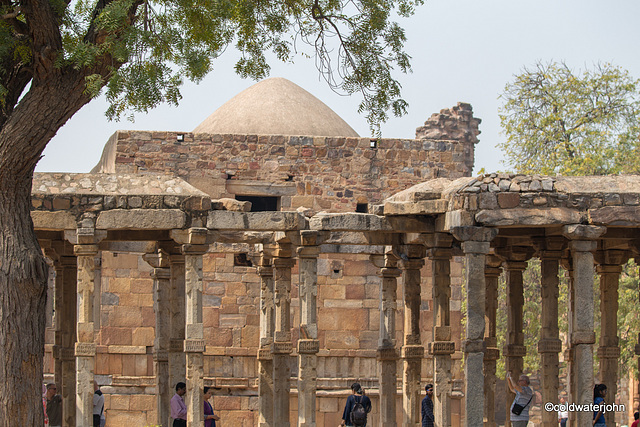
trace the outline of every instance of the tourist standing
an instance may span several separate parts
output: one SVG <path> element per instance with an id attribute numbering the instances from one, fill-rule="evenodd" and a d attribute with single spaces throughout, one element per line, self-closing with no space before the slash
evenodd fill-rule
<path id="1" fill-rule="evenodd" d="M 566 427 L 568 419 L 568 411 L 566 405 L 566 400 L 564 397 L 560 397 L 560 405 L 561 405 L 560 409 L 558 413 L 558 420 L 561 427 Z"/>
<path id="2" fill-rule="evenodd" d="M 213 392 L 213 388 L 205 386 L 203 390 L 204 392 L 204 396 L 203 400 L 204 404 L 204 419 L 205 427 L 216 427 L 216 421 L 221 420 L 218 416 L 214 414 L 213 408 L 209 401 L 211 399 Z"/>
<path id="3" fill-rule="evenodd" d="M 103 415 L 104 409 L 104 397 L 100 389 L 98 384 L 94 380 L 94 385 L 93 408 L 93 427 L 101 427 L 101 419 Z"/>
<path id="4" fill-rule="evenodd" d="M 607 388 L 605 384 L 596 384 L 594 387 L 594 405 L 598 407 L 605 404 L 604 397 L 606 396 Z M 606 423 L 604 415 L 604 411 L 601 407 L 598 411 L 594 411 L 593 424 L 594 427 L 606 427 Z"/>
<path id="5" fill-rule="evenodd" d="M 510 371 L 507 374 L 507 384 L 511 392 L 515 393 L 516 395 L 511 405 L 511 423 L 512 427 L 525 427 L 528 425 L 530 404 L 533 397 L 533 392 L 529 385 L 530 385 L 530 378 L 526 375 L 521 375 L 517 381 L 514 381 Z"/>
<path id="6" fill-rule="evenodd" d="M 356 382 L 351 385 L 352 394 L 348 398 L 343 413 L 341 426 L 366 426 L 367 418 L 367 414 L 371 409 L 371 402 L 369 398 L 363 394 L 364 392 L 360 384 Z"/>
<path id="7" fill-rule="evenodd" d="M 187 423 L 187 408 L 185 403 L 183 397 L 186 393 L 186 384 L 183 382 L 178 382 L 175 387 L 176 391 L 170 402 L 171 414 L 172 419 L 173 417 L 173 427 L 186 427 Z"/>
<path id="8" fill-rule="evenodd" d="M 433 384 L 427 384 L 425 388 L 426 394 L 425 398 L 422 401 L 421 407 L 422 423 L 422 427 L 434 427 L 435 425 L 432 396 L 433 396 Z"/>

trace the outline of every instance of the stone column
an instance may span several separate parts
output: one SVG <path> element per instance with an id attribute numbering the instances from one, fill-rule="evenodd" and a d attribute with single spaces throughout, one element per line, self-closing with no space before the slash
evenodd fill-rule
<path id="1" fill-rule="evenodd" d="M 159 250 L 155 253 L 142 256 L 147 263 L 153 267 L 152 276 L 154 282 L 153 286 L 154 310 L 156 318 L 154 346 L 153 353 L 155 381 L 157 394 L 156 423 L 161 426 L 168 427 L 170 414 L 170 400 L 175 389 L 175 383 L 172 388 L 170 381 L 168 356 L 170 339 L 170 305 L 171 273 L 168 253 Z"/>
<path id="2" fill-rule="evenodd" d="M 377 353 L 380 409 L 380 426 L 396 427 L 397 367 L 398 353 L 396 347 L 396 324 L 395 320 L 397 308 L 397 278 L 402 274 L 397 267 L 397 260 L 393 254 L 387 253 L 384 257 L 378 256 L 371 256 L 372 263 L 380 268 L 379 274 L 381 278 L 379 296 L 380 321 Z"/>
<path id="3" fill-rule="evenodd" d="M 501 261 L 498 257 L 489 255 L 486 259 L 485 276 L 486 289 L 485 300 L 485 329 L 484 340 L 486 348 L 483 361 L 484 365 L 484 394 L 485 398 L 484 413 L 484 426 L 496 426 L 495 417 L 496 364 L 500 356 L 500 352 L 497 345 L 496 324 L 497 326 L 498 284 L 500 275 L 502 271 L 500 267 Z"/>
<path id="4" fill-rule="evenodd" d="M 431 248 L 428 252 L 432 268 L 433 327 L 432 332 L 432 338 L 433 342 L 429 343 L 429 353 L 433 355 L 434 389 L 433 397 L 435 424 L 445 426 L 451 425 L 451 392 L 452 368 L 451 356 L 455 351 L 455 344 L 452 340 L 451 334 L 450 311 L 449 303 L 451 296 L 450 262 L 452 255 L 451 245 L 452 239 L 450 235 L 436 234 L 434 243 L 435 247 Z"/>
<path id="5" fill-rule="evenodd" d="M 199 427 L 204 426 L 204 420 L 202 390 L 204 386 L 203 375 L 203 355 L 205 347 L 202 316 L 203 308 L 202 296 L 203 286 L 203 254 L 207 252 L 206 236 L 207 230 L 203 228 L 190 228 L 189 233 L 189 243 L 181 245 L 185 260 L 185 330 L 184 351 L 186 355 L 186 379 L 187 391 L 186 395 L 187 417 L 188 426 Z"/>
<path id="6" fill-rule="evenodd" d="M 505 370 L 511 373 L 512 377 L 517 380 L 522 373 L 523 369 L 523 359 L 526 354 L 526 348 L 524 344 L 523 321 L 523 307 L 524 303 L 523 286 L 523 272 L 526 268 L 527 264 L 521 257 L 517 257 L 516 260 L 510 259 L 503 264 L 506 272 L 507 331 L 506 342 L 503 351 L 505 358 Z M 510 422 L 510 405 L 516 395 L 506 388 L 506 423 Z M 515 255 L 511 250 L 509 254 L 514 257 Z"/>
<path id="7" fill-rule="evenodd" d="M 490 241 L 497 235 L 497 230 L 480 227 L 456 227 L 451 231 L 455 238 L 462 242 L 462 247 L 466 260 L 466 270 L 465 275 L 467 307 L 467 318 L 465 336 L 462 347 L 465 359 L 465 404 L 466 426 L 483 426 L 484 400 L 484 379 L 483 370 L 484 348 L 485 310 L 485 269 L 486 257 L 490 249 Z"/>
<path id="8" fill-rule="evenodd" d="M 596 253 L 596 259 L 598 263 L 597 271 L 600 276 L 600 301 L 601 323 L 600 345 L 598 351 L 600 374 L 600 381 L 607 386 L 609 399 L 614 399 L 617 392 L 618 370 L 618 361 L 620 354 L 617 323 L 619 277 L 622 270 L 622 265 L 629 257 L 624 251 L 614 250 L 607 250 Z M 615 411 L 605 413 L 605 417 L 607 426 L 615 426 Z"/>
<path id="9" fill-rule="evenodd" d="M 186 380 L 186 358 L 183 350 L 185 335 L 185 257 L 181 254 L 171 254 L 169 258 L 170 262 L 170 272 L 169 309 L 169 351 L 168 355 L 169 385 L 171 392 L 175 392 L 175 387 L 178 382 L 182 382 Z"/>
<path id="10" fill-rule="evenodd" d="M 60 254 L 54 249 L 50 247 L 45 249 L 46 256 L 52 261 L 55 273 L 55 277 L 53 291 L 53 295 L 47 295 L 53 297 L 51 302 L 53 314 L 51 328 L 53 331 L 53 340 L 52 354 L 54 361 L 54 383 L 58 385 L 60 392 L 62 385 L 62 325 L 63 321 L 62 319 L 64 307 L 63 298 L 64 278 L 64 269 L 61 263 Z"/>
<path id="11" fill-rule="evenodd" d="M 298 427 L 316 427 L 317 359 L 319 349 L 317 314 L 317 260 L 319 253 L 319 248 L 316 244 L 317 232 L 311 231 L 301 231 L 301 242 L 303 246 L 297 248 L 299 276 L 300 324 L 300 331 L 298 343 Z"/>
<path id="12" fill-rule="evenodd" d="M 404 342 L 401 355 L 403 362 L 403 426 L 416 426 L 421 420 L 420 406 L 421 402 L 421 367 L 424 356 L 424 348 L 421 344 L 420 328 L 421 286 L 421 279 L 420 270 L 424 264 L 425 248 L 421 245 L 406 245 L 398 249 L 402 255 L 399 264 L 402 274 L 404 293 Z"/>
<path id="13" fill-rule="evenodd" d="M 76 301 L 77 275 L 76 256 L 61 256 L 60 261 L 62 268 L 62 278 L 63 282 L 62 297 L 63 306 L 60 314 L 62 342 L 61 343 L 60 355 L 62 372 L 61 373 L 61 383 L 57 385 L 62 387 L 63 422 L 63 426 L 68 427 L 76 426 L 76 362 L 74 353 L 76 340 L 76 321 L 77 305 Z"/>
<path id="14" fill-rule="evenodd" d="M 538 352 L 541 358 L 542 370 L 542 402 L 558 403 L 559 381 L 559 354 L 562 350 L 562 343 L 559 337 L 558 314 L 559 280 L 558 276 L 559 264 L 563 243 L 563 239 L 547 239 L 544 249 L 540 251 L 541 269 L 541 327 L 540 340 L 538 344 Z M 544 426 L 549 427 L 556 426 L 558 422 L 556 412 L 542 410 L 542 421 Z"/>
<path id="15" fill-rule="evenodd" d="M 567 339 L 565 342 L 566 349 L 564 355 L 567 367 L 567 402 L 571 403 L 577 400 L 574 397 L 576 389 L 575 382 L 575 377 L 574 373 L 576 372 L 571 341 L 571 337 L 574 329 L 573 325 L 573 321 L 575 309 L 575 293 L 573 275 L 573 262 L 570 256 L 561 260 L 561 265 L 565 270 L 568 281 L 567 323 Z M 569 425 L 575 425 L 576 421 L 576 413 L 573 411 L 569 413 Z"/>
<path id="16" fill-rule="evenodd" d="M 291 257 L 291 245 L 280 245 L 277 251 L 277 256 L 274 260 L 275 318 L 275 326 L 273 350 L 274 406 L 273 415 L 275 427 L 290 427 L 289 413 L 290 409 L 290 378 L 291 374 L 290 357 L 292 350 L 290 317 L 291 287 L 291 269 L 295 262 Z"/>
<path id="17" fill-rule="evenodd" d="M 594 323 L 594 303 L 593 294 L 594 260 L 593 252 L 597 245 L 596 239 L 605 232 L 605 227 L 578 225 L 563 226 L 563 233 L 570 241 L 569 245 L 573 262 L 573 273 L 574 297 L 573 330 L 571 338 L 573 352 L 575 373 L 573 372 L 576 390 L 572 397 L 575 404 L 587 404 L 592 403 L 594 382 L 593 371 L 593 346 L 595 342 Z M 576 414 L 577 425 L 583 426 L 592 424 L 593 413 L 582 411 Z"/>
<path id="18" fill-rule="evenodd" d="M 260 346 L 258 350 L 258 424 L 259 427 L 274 427 L 273 418 L 274 398 L 273 357 L 272 350 L 274 330 L 274 284 L 273 271 L 270 258 L 262 256 L 259 261 L 259 265 L 257 271 L 261 280 L 260 307 Z"/>
<path id="19" fill-rule="evenodd" d="M 93 414 L 94 374 L 96 347 L 94 340 L 94 301 L 95 257 L 98 252 L 98 246 L 94 244 L 78 244 L 73 247 L 77 258 L 77 341 L 75 345 L 76 369 L 76 427 L 83 427 L 93 424 Z"/>

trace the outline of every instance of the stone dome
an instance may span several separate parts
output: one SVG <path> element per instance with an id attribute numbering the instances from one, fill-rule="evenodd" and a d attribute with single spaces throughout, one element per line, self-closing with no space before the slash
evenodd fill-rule
<path id="1" fill-rule="evenodd" d="M 223 134 L 291 135 L 337 137 L 360 137 L 342 118 L 316 97 L 292 82 L 283 78 L 268 78 L 246 89 L 225 103 L 192 131 L 196 133 Z"/>

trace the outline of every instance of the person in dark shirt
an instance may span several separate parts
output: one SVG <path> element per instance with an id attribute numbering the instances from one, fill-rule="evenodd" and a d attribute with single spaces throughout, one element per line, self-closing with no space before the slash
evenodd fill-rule
<path id="1" fill-rule="evenodd" d="M 57 389 L 56 384 L 52 383 L 46 385 L 46 411 L 50 427 L 60 427 L 62 424 L 62 398 L 60 394 L 57 394 Z"/>
<path id="2" fill-rule="evenodd" d="M 433 403 L 432 399 L 433 393 L 433 384 L 427 384 L 425 388 L 426 394 L 425 398 L 422 401 L 421 407 L 422 421 L 422 427 L 434 427 L 435 425 L 433 409 Z"/>
<path id="3" fill-rule="evenodd" d="M 370 399 L 364 395 L 364 392 L 360 384 L 356 382 L 351 385 L 352 393 L 353 394 L 348 397 L 343 413 L 341 426 L 353 426 L 351 419 L 351 412 L 356 402 L 361 403 L 367 413 L 371 412 L 371 407 L 372 407 Z"/>

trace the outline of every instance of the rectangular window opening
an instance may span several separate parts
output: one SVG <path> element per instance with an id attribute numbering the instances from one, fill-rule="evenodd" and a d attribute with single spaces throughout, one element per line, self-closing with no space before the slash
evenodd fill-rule
<path id="1" fill-rule="evenodd" d="M 274 196 L 252 196 L 236 195 L 235 198 L 240 201 L 247 201 L 252 203 L 251 212 L 279 211 L 280 207 L 280 197 Z"/>
<path id="2" fill-rule="evenodd" d="M 368 204 L 366 203 L 360 203 L 356 204 L 356 213 L 368 213 Z"/>

